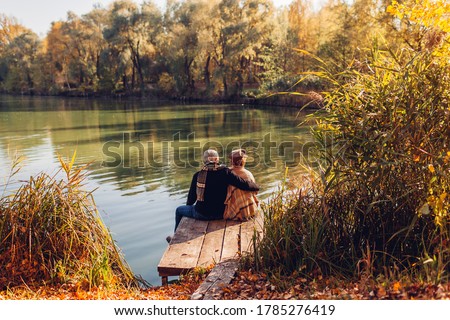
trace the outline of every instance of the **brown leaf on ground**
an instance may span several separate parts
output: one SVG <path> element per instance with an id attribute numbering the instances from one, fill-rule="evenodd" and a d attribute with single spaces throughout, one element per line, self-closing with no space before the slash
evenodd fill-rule
<path id="1" fill-rule="evenodd" d="M 422 283 L 404 283 L 400 281 L 394 281 L 391 283 L 378 283 L 371 279 L 361 279 L 357 281 L 352 281 L 345 279 L 339 279 L 332 277 L 320 277 L 309 279 L 302 277 L 288 277 L 281 282 L 278 278 L 277 284 L 271 282 L 265 274 L 253 273 L 249 271 L 241 271 L 233 282 L 222 293 L 221 299 L 230 299 L 234 300 L 247 299 L 257 299 L 268 300 L 279 299 L 283 300 L 292 299 L 348 299 L 357 300 L 380 299 L 396 300 L 415 299 L 450 299 L 450 282 L 438 285 Z M 256 276 L 259 280 L 254 280 Z M 281 287 L 287 287 L 282 290 Z"/>
<path id="2" fill-rule="evenodd" d="M 201 275 L 195 273 L 182 277 L 181 281 L 166 286 L 146 288 L 112 289 L 104 287 L 89 288 L 82 284 L 69 284 L 58 286 L 27 286 L 25 285 L 12 288 L 4 291 L 0 291 L 0 300 L 188 300 L 195 291 L 206 276 L 206 274 Z"/>
<path id="3" fill-rule="evenodd" d="M 238 273 L 230 285 L 224 287 L 217 297 L 218 299 L 235 300 L 257 300 L 322 299 L 331 300 L 335 299 L 344 300 L 351 299 L 355 300 L 382 299 L 394 300 L 417 299 L 427 300 L 434 299 L 450 299 L 450 282 L 440 284 L 414 283 L 407 283 L 399 281 L 385 282 L 378 283 L 372 279 L 361 279 L 357 281 L 352 281 L 345 279 L 338 279 L 333 277 L 313 278 L 309 279 L 296 275 L 275 281 L 270 279 L 266 274 L 243 271 Z M 147 289 L 130 289 L 86 288 L 80 285 L 63 285 L 58 287 L 40 286 L 33 287 L 23 286 L 0 292 L 0 300 L 10 299 L 19 300 L 184 300 L 189 299 L 207 275 L 206 274 L 183 277 L 181 281 L 167 286 L 155 287 Z"/>

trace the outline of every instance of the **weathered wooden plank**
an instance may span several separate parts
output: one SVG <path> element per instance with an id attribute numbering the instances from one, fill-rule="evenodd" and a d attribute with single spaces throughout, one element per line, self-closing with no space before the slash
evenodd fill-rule
<path id="1" fill-rule="evenodd" d="M 197 265 L 208 224 L 208 222 L 196 220 L 184 217 L 181 222 L 169 246 L 166 250 L 158 266 L 158 271 L 160 276 L 169 276 L 178 275 L 184 272 L 195 268 Z"/>
<path id="2" fill-rule="evenodd" d="M 239 263 L 237 260 L 227 260 L 229 261 L 222 262 L 217 265 L 213 269 L 202 284 L 198 288 L 191 296 L 191 300 L 214 300 L 222 298 L 222 288 L 230 283 L 238 269 Z"/>
<path id="3" fill-rule="evenodd" d="M 198 266 L 205 267 L 213 263 L 220 263 L 225 261 L 238 259 L 240 254 L 252 251 L 252 240 L 255 229 L 262 236 L 263 219 L 261 213 L 253 220 L 243 222 L 227 220 L 201 221 L 188 218 L 183 218 L 171 242 L 165 252 L 158 266 L 158 271 L 163 280 L 170 276 L 176 276 L 189 271 Z"/>
<path id="4" fill-rule="evenodd" d="M 226 224 L 226 220 L 215 220 L 209 222 L 205 237 L 198 262 L 198 266 L 205 267 L 209 266 L 213 263 L 217 263 L 220 261 L 224 239 L 224 235 Z"/>
<path id="5" fill-rule="evenodd" d="M 227 220 L 226 223 L 222 252 L 220 261 L 222 262 L 231 259 L 235 259 L 239 253 L 240 221 Z"/>

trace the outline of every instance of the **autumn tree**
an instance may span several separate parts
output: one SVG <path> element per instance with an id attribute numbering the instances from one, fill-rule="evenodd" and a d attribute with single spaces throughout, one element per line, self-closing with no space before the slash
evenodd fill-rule
<path id="1" fill-rule="evenodd" d="M 317 48 L 317 55 L 326 60 L 333 63 L 337 69 L 343 70 L 355 59 L 364 59 L 364 48 L 369 48 L 380 39 L 384 39 L 388 33 L 387 24 L 390 18 L 386 17 L 385 12 L 385 1 L 371 0 L 355 0 L 351 2 L 343 0 L 329 0 L 316 14 L 310 26 L 314 32 Z"/>
<path id="2" fill-rule="evenodd" d="M 6 91 L 11 92 L 28 93 L 32 92 L 34 86 L 32 68 L 37 55 L 40 41 L 37 35 L 30 30 L 19 24 L 15 18 L 0 14 L 0 82 Z"/>
<path id="3" fill-rule="evenodd" d="M 82 16 L 80 20 L 80 27 L 74 36 L 78 36 L 82 41 L 82 45 L 80 50 L 84 55 L 84 59 L 82 59 L 82 67 L 85 71 L 87 83 L 90 86 L 95 90 L 97 88 L 100 77 L 101 53 L 106 49 L 107 45 L 106 41 L 103 36 L 103 31 L 107 25 L 107 10 L 96 6 L 96 8 L 87 14 Z"/>
<path id="4" fill-rule="evenodd" d="M 206 1 L 197 0 L 178 2 L 170 1 L 167 6 L 164 24 L 166 30 L 165 35 L 161 39 L 164 44 L 161 44 L 162 57 L 166 64 L 167 69 L 176 81 L 178 89 L 181 95 L 192 95 L 195 89 L 195 81 L 196 73 L 195 62 L 200 63 L 199 58 L 201 47 L 199 43 L 200 32 L 205 27 L 207 19 L 206 20 L 205 11 L 207 12 Z"/>
<path id="5" fill-rule="evenodd" d="M 51 29 L 47 35 L 44 49 L 48 59 L 52 64 L 51 68 L 55 74 L 55 84 L 62 84 L 70 89 L 75 88 L 82 91 L 89 88 L 93 90 L 97 87 L 99 79 L 100 59 L 100 55 L 106 46 L 106 42 L 103 38 L 102 31 L 105 27 L 105 13 L 104 9 L 96 8 L 92 11 L 81 18 L 72 12 L 68 12 L 66 21 L 53 22 Z"/>
<path id="6" fill-rule="evenodd" d="M 63 24 L 62 28 L 64 43 L 66 54 L 70 55 L 71 59 L 69 66 L 69 72 L 73 80 L 75 80 L 77 87 L 88 88 L 93 88 L 97 86 L 99 75 L 100 54 L 105 49 L 106 45 L 102 32 L 105 27 L 105 11 L 99 8 L 97 8 L 88 14 L 80 17 L 69 11 L 67 21 Z"/>
<path id="7" fill-rule="evenodd" d="M 216 66 L 215 73 L 215 77 L 222 79 L 223 92 L 225 97 L 232 95 L 240 95 L 243 89 L 244 79 L 250 75 L 252 62 L 256 59 L 265 41 L 268 40 L 273 18 L 273 10 L 271 1 L 261 0 L 250 0 L 241 2 L 234 0 L 223 0 L 218 3 L 217 7 L 218 15 L 216 19 L 216 27 L 213 31 L 213 38 L 215 42 L 215 47 L 212 56 Z M 230 83 L 235 84 L 231 92 L 229 87 Z"/>
<path id="8" fill-rule="evenodd" d="M 264 0 L 250 0 L 243 2 L 243 11 L 245 20 L 244 33 L 247 41 L 242 47 L 238 49 L 239 53 L 239 61 L 236 73 L 236 95 L 240 95 L 243 91 L 244 87 L 244 82 L 254 82 L 258 77 L 255 73 L 260 70 L 255 68 L 255 62 L 259 60 L 259 56 L 263 50 L 270 42 L 270 36 L 273 29 L 274 21 L 274 10 L 272 1 Z"/>
<path id="9" fill-rule="evenodd" d="M 34 86 L 43 92 L 54 93 L 69 90 L 79 93 L 89 91 L 109 93 L 144 93 L 158 83 L 164 87 L 163 93 L 175 96 L 179 95 L 191 97 L 215 95 L 225 98 L 241 96 L 246 85 L 269 87 L 283 89 L 293 84 L 300 73 L 314 69 L 314 61 L 301 52 L 309 51 L 343 69 L 355 58 L 361 59 L 360 48 L 368 47 L 374 37 L 388 35 L 394 41 L 404 35 L 404 40 L 417 47 L 417 41 L 410 40 L 425 36 L 409 32 L 415 28 L 420 31 L 420 27 L 385 15 L 388 0 L 329 0 L 321 10 L 313 11 L 311 0 L 293 0 L 290 5 L 275 10 L 271 0 L 168 0 L 164 15 L 152 1 L 138 4 L 132 0 L 117 0 L 107 8 L 96 6 L 87 14 L 80 16 L 69 12 L 66 20 L 53 22 L 49 32 L 38 48 L 33 59 L 31 77 L 35 76 Z M 16 36 L 23 32 L 23 28 L 12 19 L 1 15 L 0 44 L 0 76 L 4 81 L 8 66 L 5 59 L 4 51 Z M 389 24 L 396 32 L 387 32 L 383 25 Z"/>
<path id="10" fill-rule="evenodd" d="M 221 87 L 214 85 L 218 83 L 213 77 L 214 71 L 216 66 L 214 62 L 215 52 L 216 54 L 217 36 L 217 22 L 216 18 L 219 14 L 217 7 L 220 0 L 203 0 L 198 8 L 201 12 L 198 13 L 198 20 L 201 24 L 198 31 L 199 58 L 198 67 L 201 81 L 204 83 L 206 93 L 209 94 L 215 90 L 219 90 Z"/>
<path id="11" fill-rule="evenodd" d="M 1 56 L 6 47 L 18 36 L 24 33 L 31 32 L 26 28 L 19 23 L 15 17 L 10 17 L 4 14 L 0 13 L 0 54 Z"/>
<path id="12" fill-rule="evenodd" d="M 289 42 L 291 46 L 291 53 L 286 53 L 289 61 L 296 66 L 297 70 L 291 70 L 294 71 L 303 72 L 308 69 L 307 58 L 304 54 L 299 54 L 294 50 L 297 49 L 313 52 L 315 48 L 312 40 L 312 28 L 310 27 L 311 19 L 311 2 L 308 0 L 293 0 L 288 8 L 288 29 L 287 33 Z"/>
<path id="13" fill-rule="evenodd" d="M 321 36 L 321 41 L 318 48 L 318 55 L 322 58 L 333 62 L 337 68 L 345 69 L 353 57 L 352 36 L 354 29 L 353 19 L 350 6 L 343 0 L 330 0 L 322 9 L 320 13 L 321 21 L 324 21 L 325 26 L 320 30 L 324 30 Z"/>
<path id="14" fill-rule="evenodd" d="M 392 5 L 387 5 L 387 13 L 395 16 L 391 24 L 394 35 L 399 43 L 405 44 L 410 48 L 416 51 L 426 50 L 432 42 L 439 42 L 444 40 L 449 31 L 450 7 L 450 2 L 443 0 L 425 0 L 421 1 L 415 0 L 406 0 L 402 1 L 392 1 Z"/>
<path id="15" fill-rule="evenodd" d="M 259 63 L 261 64 L 260 77 L 263 82 L 263 89 L 271 91 L 283 91 L 293 89 L 294 85 L 300 77 L 300 73 L 313 69 L 313 61 L 309 57 L 300 51 L 304 51 L 315 53 L 317 49 L 317 45 L 314 21 L 315 17 L 310 0 L 294 0 L 286 7 L 280 8 L 276 13 L 275 21 L 270 35 L 270 39 L 265 47 Z"/>
<path id="16" fill-rule="evenodd" d="M 77 56 L 71 45 L 71 40 L 69 34 L 67 34 L 68 29 L 66 26 L 66 22 L 62 21 L 56 21 L 58 22 L 53 22 L 51 28 L 46 37 L 44 47 L 50 63 L 49 67 L 54 75 L 54 83 L 58 90 L 62 90 L 63 87 L 71 88 L 71 84 L 74 84 L 70 76 L 70 66 L 78 62 L 72 62 Z"/>
<path id="17" fill-rule="evenodd" d="M 139 81 L 140 88 L 142 95 L 145 91 L 145 68 L 149 67 L 153 61 L 156 50 L 156 37 L 160 31 L 161 21 L 161 14 L 155 4 L 151 2 L 144 2 L 141 7 L 129 0 L 124 0 L 113 2 L 110 14 L 111 25 L 104 30 L 104 36 L 112 49 L 111 51 L 116 57 L 119 67 L 118 71 L 121 73 L 124 90 L 128 91 L 129 77 L 131 81 L 131 90 L 135 89 L 136 81 L 136 74 Z"/>
<path id="18" fill-rule="evenodd" d="M 161 38 L 163 43 L 160 47 L 163 53 L 161 57 L 165 62 L 167 70 L 173 76 L 182 95 L 191 95 L 196 89 L 204 90 L 208 93 L 222 93 L 223 97 L 238 95 L 243 91 L 244 83 L 250 81 L 256 81 L 258 69 L 254 63 L 268 40 L 271 30 L 273 10 L 271 1 L 202 0 L 190 0 L 186 1 L 168 1 L 164 18 L 165 32 Z"/>

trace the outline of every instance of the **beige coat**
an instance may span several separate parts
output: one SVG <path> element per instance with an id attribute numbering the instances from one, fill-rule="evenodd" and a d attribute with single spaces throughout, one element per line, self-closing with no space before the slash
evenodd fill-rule
<path id="1" fill-rule="evenodd" d="M 227 196 L 225 202 L 224 220 L 225 219 L 244 221 L 248 220 L 255 216 L 258 206 L 259 202 L 256 196 L 257 192 L 245 191 L 237 188 L 233 186 L 229 185 L 227 191 Z M 256 182 L 251 172 L 247 170 L 243 167 L 232 167 L 232 173 L 248 181 Z"/>

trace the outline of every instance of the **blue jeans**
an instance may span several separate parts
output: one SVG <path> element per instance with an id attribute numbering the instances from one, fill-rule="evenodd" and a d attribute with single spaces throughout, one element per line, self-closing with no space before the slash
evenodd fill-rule
<path id="1" fill-rule="evenodd" d="M 203 215 L 196 210 L 194 205 L 184 205 L 177 207 L 176 211 L 175 224 L 175 230 L 176 230 L 183 216 L 186 217 L 193 218 L 199 220 L 210 220 L 212 219 L 208 217 Z"/>

